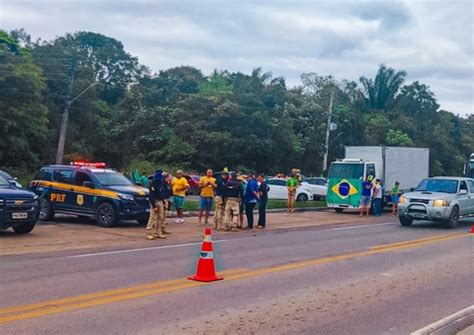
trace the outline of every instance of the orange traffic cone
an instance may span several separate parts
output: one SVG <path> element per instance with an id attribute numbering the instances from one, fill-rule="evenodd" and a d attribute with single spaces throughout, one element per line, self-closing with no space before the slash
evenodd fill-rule
<path id="1" fill-rule="evenodd" d="M 216 281 L 224 279 L 223 277 L 219 277 L 216 275 L 214 259 L 213 254 L 213 246 L 211 236 L 211 228 L 206 228 L 205 232 L 200 255 L 195 275 L 187 279 L 204 282 L 209 282 Z"/>

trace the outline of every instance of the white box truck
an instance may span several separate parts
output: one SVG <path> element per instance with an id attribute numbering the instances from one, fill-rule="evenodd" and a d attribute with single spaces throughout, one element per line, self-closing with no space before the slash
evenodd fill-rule
<path id="1" fill-rule="evenodd" d="M 396 180 L 400 183 L 400 190 L 403 192 L 409 191 L 417 186 L 420 181 L 429 176 L 429 149 L 425 148 L 391 147 L 379 146 L 347 146 L 345 149 L 345 159 L 338 161 L 332 162 L 328 174 L 328 192 L 327 199 L 328 207 L 335 208 L 338 212 L 346 208 L 358 208 L 360 200 L 362 182 L 367 176 L 371 175 L 382 180 L 384 191 L 384 203 L 387 204 L 391 203 L 390 192 Z"/>

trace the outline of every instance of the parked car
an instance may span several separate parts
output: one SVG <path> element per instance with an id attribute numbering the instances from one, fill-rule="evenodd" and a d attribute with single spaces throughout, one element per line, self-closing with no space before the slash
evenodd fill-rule
<path id="1" fill-rule="evenodd" d="M 469 217 L 474 217 L 474 179 L 457 177 L 436 177 L 422 180 L 414 191 L 403 194 L 400 198 L 398 206 L 398 211 L 400 224 L 404 226 L 411 226 L 414 220 L 425 220 L 443 222 L 450 228 L 454 228 L 458 225 L 459 219 Z"/>
<path id="2" fill-rule="evenodd" d="M 267 180 L 267 184 L 270 188 L 268 196 L 269 196 L 269 199 L 288 199 L 288 191 L 286 185 L 286 179 L 276 178 L 271 178 Z M 313 200 L 313 195 L 312 191 L 308 189 L 306 185 L 302 185 L 297 187 L 296 196 L 296 201 L 304 201 Z"/>
<path id="3" fill-rule="evenodd" d="M 200 176 L 196 175 L 184 175 L 184 176 L 187 180 L 190 186 L 190 187 L 187 192 L 188 195 L 200 195 L 201 190 L 200 190 L 199 186 Z"/>
<path id="4" fill-rule="evenodd" d="M 111 227 L 118 224 L 121 219 L 128 220 L 137 220 L 140 224 L 144 224 L 148 221 L 150 210 L 148 198 L 149 193 L 148 189 L 135 185 L 128 179 L 121 174 L 114 170 L 106 168 L 104 163 L 87 163 L 75 162 L 71 165 L 51 165 L 42 167 L 28 187 L 39 196 L 40 214 L 40 221 L 50 221 L 56 213 L 72 214 L 82 218 L 95 218 L 98 224 L 103 227 Z"/>
<path id="5" fill-rule="evenodd" d="M 5 179 L 16 187 L 18 188 L 22 188 L 22 185 L 18 182 L 17 178 L 14 177 L 10 175 L 10 174 L 3 170 L 0 170 L 0 177 L 6 178 Z"/>
<path id="6" fill-rule="evenodd" d="M 314 199 L 318 199 L 322 200 L 326 198 L 327 190 L 327 181 L 325 178 L 321 177 L 312 177 L 308 178 L 304 178 L 302 184 L 306 189 L 310 190 L 313 194 Z"/>
<path id="7" fill-rule="evenodd" d="M 39 210 L 38 197 L 33 193 L 16 187 L 13 182 L 6 180 L 4 177 L 0 176 L 0 230 L 4 230 L 11 227 L 18 234 L 27 234 L 33 230 L 39 217 Z"/>

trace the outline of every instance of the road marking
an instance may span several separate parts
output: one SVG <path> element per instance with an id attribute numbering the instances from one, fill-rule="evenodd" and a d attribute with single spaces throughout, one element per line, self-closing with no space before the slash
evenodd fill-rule
<path id="1" fill-rule="evenodd" d="M 331 230 L 335 231 L 342 230 L 346 230 L 364 228 L 368 228 L 376 226 L 379 226 L 392 225 L 396 222 L 386 222 L 388 223 L 373 224 L 361 225 L 346 227 L 332 228 Z"/>
<path id="2" fill-rule="evenodd" d="M 116 289 L 60 299 L 56 300 L 46 301 L 25 305 L 7 307 L 0 309 L 0 324 L 55 314 L 117 302 L 146 297 L 163 293 L 168 293 L 209 284 L 200 282 L 190 281 L 184 278 L 155 282 L 136 286 Z M 379 246 L 373 248 L 337 255 L 300 261 L 253 270 L 245 269 L 232 269 L 219 273 L 225 276 L 225 282 L 270 274 L 278 272 L 295 270 L 359 257 L 373 255 L 412 248 L 430 244 L 437 242 L 451 240 L 459 238 L 472 236 L 470 234 L 462 233 L 440 235 L 435 239 L 418 239 L 404 242 L 404 244 L 390 244 Z M 213 285 L 217 285 L 224 282 L 218 282 Z"/>
<path id="3" fill-rule="evenodd" d="M 147 247 L 134 249 L 120 250 L 104 252 L 93 253 L 73 255 L 69 256 L 64 256 L 67 258 L 81 258 L 97 256 L 126 253 L 145 251 L 161 249 L 165 249 L 190 246 L 203 244 L 201 243 L 203 242 L 193 242 L 191 243 L 187 243 L 171 245 L 158 246 L 154 247 Z M 220 243 L 228 241 L 226 240 L 215 240 L 217 241 L 213 241 L 213 243 Z"/>
<path id="4" fill-rule="evenodd" d="M 474 305 L 472 305 L 460 311 L 439 320 L 433 323 L 414 332 L 410 335 L 426 335 L 431 334 L 436 331 L 459 319 L 471 317 L 474 315 Z"/>

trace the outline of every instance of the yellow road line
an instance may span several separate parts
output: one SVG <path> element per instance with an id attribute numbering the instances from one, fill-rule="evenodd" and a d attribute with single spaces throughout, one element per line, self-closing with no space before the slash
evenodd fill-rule
<path id="1" fill-rule="evenodd" d="M 122 288 L 48 301 L 25 305 L 15 306 L 0 309 L 0 324 L 65 312 L 106 304 L 140 298 L 163 293 L 168 293 L 190 288 L 206 285 L 205 283 L 190 281 L 184 278 L 176 279 L 145 284 L 132 287 Z M 337 255 L 300 261 L 253 270 L 243 269 L 233 269 L 219 273 L 225 276 L 225 281 L 237 280 L 269 274 L 278 272 L 289 271 L 338 261 L 351 259 L 357 257 L 366 256 L 418 247 L 438 242 L 452 240 L 471 235 L 463 233 L 459 234 L 448 234 L 408 241 L 375 246 L 367 250 L 358 251 Z"/>

